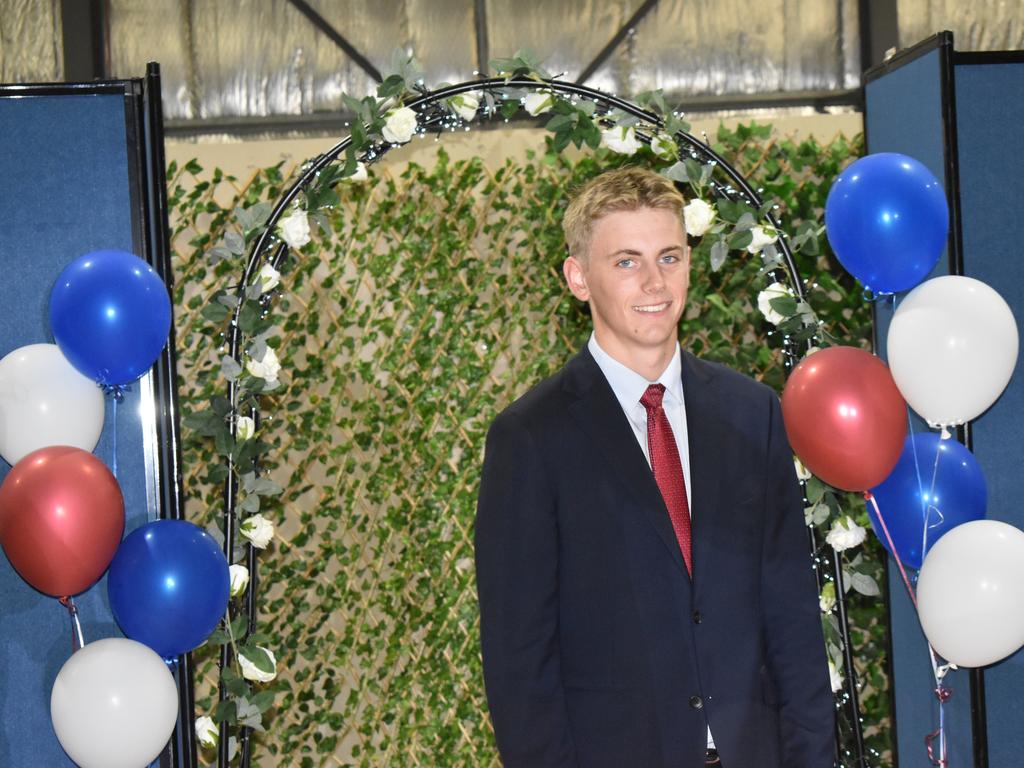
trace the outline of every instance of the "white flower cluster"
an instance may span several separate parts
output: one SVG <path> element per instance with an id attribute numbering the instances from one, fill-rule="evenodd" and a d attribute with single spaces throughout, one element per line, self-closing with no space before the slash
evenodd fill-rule
<path id="1" fill-rule="evenodd" d="M 272 651 L 262 646 L 257 646 L 266 653 L 270 660 L 272 666 L 272 670 L 268 672 L 262 670 L 241 652 L 237 655 L 242 674 L 245 679 L 261 682 L 270 682 L 277 676 L 276 657 Z"/>
<path id="2" fill-rule="evenodd" d="M 792 289 L 786 284 L 779 282 L 774 282 L 768 286 L 758 294 L 757 301 L 758 308 L 768 322 L 774 325 L 778 325 L 786 320 L 786 316 L 782 314 L 772 307 L 771 302 L 772 299 L 794 297 Z"/>
<path id="3" fill-rule="evenodd" d="M 703 236 L 710 228 L 717 215 L 716 209 L 710 204 L 696 197 L 686 205 L 683 210 L 685 228 L 688 235 L 696 237 Z"/>
<path id="4" fill-rule="evenodd" d="M 523 107 L 530 115 L 535 117 L 539 115 L 550 111 L 554 105 L 554 98 L 551 93 L 535 92 L 531 92 L 524 97 L 523 102 Z"/>
<path id="5" fill-rule="evenodd" d="M 867 534 L 866 529 L 858 524 L 848 516 L 835 522 L 826 537 L 826 542 L 836 551 L 842 551 L 859 545 L 865 541 Z"/>
<path id="6" fill-rule="evenodd" d="M 619 154 L 632 155 L 638 151 L 641 145 L 636 135 L 635 127 L 630 126 L 614 126 L 601 132 L 601 145 Z"/>
<path id="7" fill-rule="evenodd" d="M 247 518 L 240 524 L 239 529 L 241 535 L 250 541 L 252 545 L 259 549 L 264 549 L 268 546 L 274 535 L 274 526 L 272 522 L 260 514 L 256 514 Z"/>
<path id="8" fill-rule="evenodd" d="M 382 134 L 384 139 L 393 144 L 401 144 L 409 142 L 417 129 L 418 125 L 416 112 L 408 107 L 401 107 L 390 111 L 387 115 Z"/>
<path id="9" fill-rule="evenodd" d="M 471 92 L 457 95 L 448 100 L 448 104 L 459 117 L 466 121 L 471 121 L 475 117 L 479 107 L 479 94 Z"/>
<path id="10" fill-rule="evenodd" d="M 311 233 L 307 213 L 300 208 L 295 208 L 288 216 L 279 222 L 278 229 L 280 236 L 290 248 L 294 250 L 300 248 L 311 241 Z"/>
<path id="11" fill-rule="evenodd" d="M 249 582 L 249 571 L 246 566 L 239 564 L 233 564 L 229 567 L 230 589 L 230 596 L 236 598 L 240 596 L 245 592 Z"/>
<path id="12" fill-rule="evenodd" d="M 213 749 L 217 748 L 219 741 L 219 731 L 217 726 L 213 719 L 208 716 L 201 716 L 195 719 L 195 732 L 197 740 L 202 747 Z"/>
<path id="13" fill-rule="evenodd" d="M 246 363 L 246 369 L 250 374 L 267 382 L 273 384 L 277 383 L 281 367 L 280 362 L 273 348 L 267 346 L 261 359 L 257 360 L 250 358 Z"/>

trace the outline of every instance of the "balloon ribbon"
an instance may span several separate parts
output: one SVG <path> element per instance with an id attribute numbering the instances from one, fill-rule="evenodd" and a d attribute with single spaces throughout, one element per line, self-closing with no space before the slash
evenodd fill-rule
<path id="1" fill-rule="evenodd" d="M 78 615 L 78 610 L 73 600 L 70 596 L 60 597 L 59 601 L 68 611 L 72 625 L 72 654 L 81 648 L 85 645 L 81 626 Z"/>
<path id="2" fill-rule="evenodd" d="M 933 765 L 945 768 L 949 765 L 946 756 L 946 742 L 944 726 L 944 704 L 952 694 L 952 690 L 941 683 L 950 665 L 939 666 L 934 650 L 929 641 L 928 645 L 936 687 L 934 691 L 939 703 L 939 728 L 925 737 L 925 743 L 929 759 Z M 866 491 L 863 495 L 866 501 L 871 504 L 880 523 L 890 552 L 897 564 L 902 579 L 916 612 L 918 608 L 916 594 L 907 575 L 903 564 L 873 493 Z M 932 743 L 938 738 L 938 757 L 936 758 Z"/>

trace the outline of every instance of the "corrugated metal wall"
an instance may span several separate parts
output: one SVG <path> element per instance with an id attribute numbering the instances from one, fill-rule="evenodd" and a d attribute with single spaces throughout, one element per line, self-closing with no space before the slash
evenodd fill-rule
<path id="1" fill-rule="evenodd" d="M 306 115 L 340 110 L 340 93 L 363 95 L 373 88 L 373 79 L 288 0 L 107 0 L 110 76 L 140 76 L 149 60 L 161 63 L 167 119 Z M 697 96 L 835 91 L 857 87 L 861 70 L 858 0 L 659 0 L 638 23 L 587 83 L 625 96 L 656 87 L 678 100 Z M 642 0 L 484 0 L 350 0 L 346 2 L 311 0 L 310 5 L 377 68 L 386 71 L 395 48 L 412 52 L 423 65 L 427 84 L 465 80 L 478 68 L 477 14 L 482 10 L 486 44 L 491 56 L 507 56 L 524 47 L 545 61 L 551 71 L 574 80 L 643 4 Z M 1021 0 L 897 0 L 900 46 L 908 46 L 941 29 L 953 29 L 959 50 L 990 50 L 1024 48 Z M 63 79 L 60 0 L 0 0 L 0 78 L 5 82 L 51 81 Z"/>

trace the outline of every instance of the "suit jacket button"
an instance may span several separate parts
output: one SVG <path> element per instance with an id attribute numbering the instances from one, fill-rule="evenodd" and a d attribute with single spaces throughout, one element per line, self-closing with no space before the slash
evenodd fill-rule
<path id="1" fill-rule="evenodd" d="M 695 624 L 701 624 L 702 620 L 702 616 L 700 610 L 695 610 L 692 614 L 692 619 Z"/>
<path id="2" fill-rule="evenodd" d="M 702 709 L 703 705 L 703 699 L 699 696 L 692 696 L 689 700 L 689 704 L 691 708 L 697 710 Z"/>

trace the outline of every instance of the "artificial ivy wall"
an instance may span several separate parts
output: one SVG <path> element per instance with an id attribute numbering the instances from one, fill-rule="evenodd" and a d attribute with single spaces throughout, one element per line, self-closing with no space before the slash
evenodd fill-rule
<path id="1" fill-rule="evenodd" d="M 488 168 L 479 160 L 450 162 L 442 150 L 434 167 L 375 165 L 367 180 L 339 184 L 340 204 L 318 220 L 321 232 L 282 268 L 284 292 L 277 305 L 282 387 L 267 396 L 260 436 L 271 445 L 269 475 L 286 490 L 277 507 L 264 512 L 278 523 L 275 540 L 259 560 L 261 630 L 272 638 L 278 657 L 277 697 L 264 734 L 257 734 L 254 766 L 498 766 L 482 685 L 471 531 L 485 434 L 494 415 L 572 355 L 586 339 L 590 320 L 561 284 L 561 214 L 569 189 L 620 159 L 601 154 L 573 160 L 552 153 Z M 222 330 L 200 312 L 212 295 L 238 279 L 240 262 L 210 257 L 234 208 L 277 198 L 286 183 L 278 166 L 241 181 L 192 162 L 169 169 L 172 240 L 176 270 L 177 336 L 183 413 L 201 409 L 218 391 Z M 758 259 L 734 258 L 716 272 L 697 257 L 681 337 L 694 353 L 732 365 L 781 389 L 784 372 L 768 326 L 756 309 Z M 779 205 L 784 227 L 795 229 L 804 217 L 820 220 L 828 183 L 861 150 L 859 140 L 781 141 L 766 128 L 750 126 L 718 133 L 719 151 Z M 886 681 L 877 662 L 884 650 L 881 601 L 852 595 L 855 647 L 864 664 L 862 699 L 869 742 L 883 759 L 888 753 Z M 858 291 L 830 268 L 827 254 L 800 257 L 813 308 L 843 343 L 865 343 L 871 316 Z M 221 510 L 221 464 L 207 440 L 185 428 L 184 451 L 189 519 L 216 525 Z M 212 653 L 199 653 L 199 715 L 213 711 L 217 676 Z M 848 511 L 862 517 L 861 505 L 851 500 Z M 875 548 L 865 555 L 881 568 Z"/>

